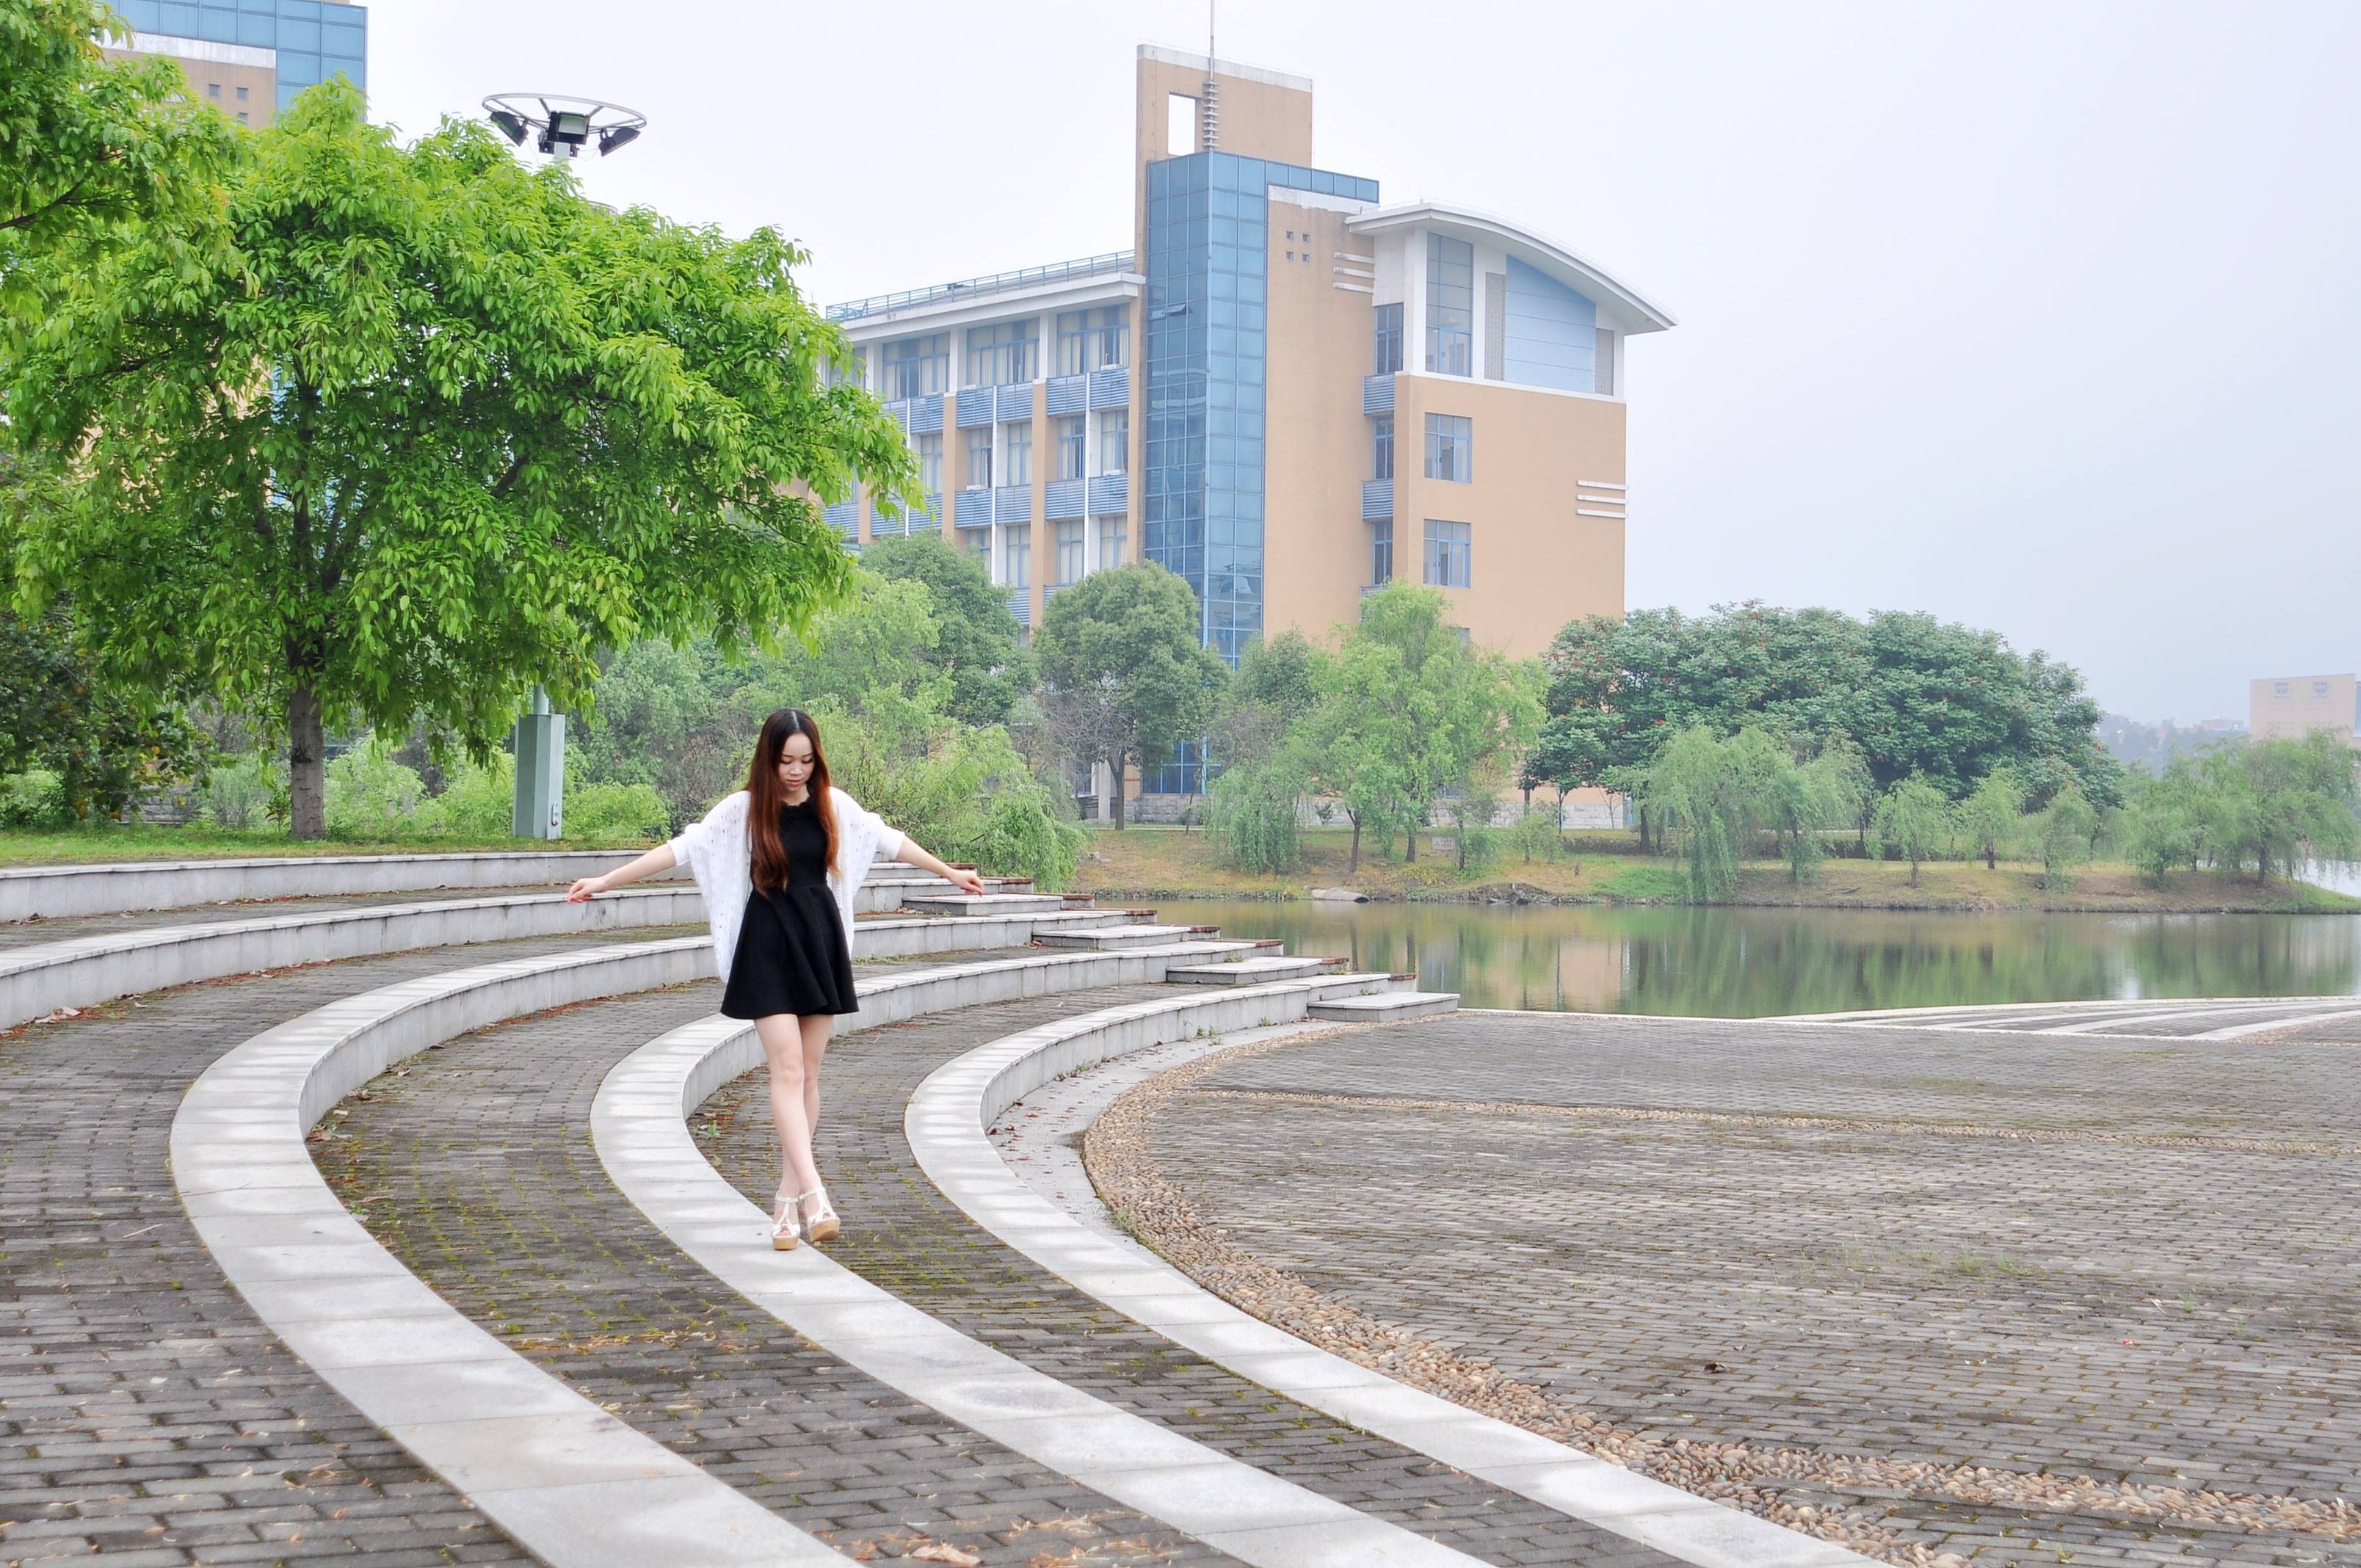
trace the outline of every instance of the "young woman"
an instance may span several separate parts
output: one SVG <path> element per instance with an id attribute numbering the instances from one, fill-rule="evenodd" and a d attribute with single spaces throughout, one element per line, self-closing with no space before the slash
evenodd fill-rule
<path id="1" fill-rule="evenodd" d="M 779 1250 L 829 1240 L 841 1231 L 813 1159 L 812 1139 L 818 1117 L 820 1065 L 835 1015 L 858 1011 L 849 944 L 856 892 L 873 860 L 894 860 L 931 872 L 972 894 L 984 891 L 976 872 L 952 869 L 831 785 L 818 729 L 808 714 L 789 707 L 770 714 L 760 732 L 745 790 L 729 795 L 678 837 L 607 874 L 575 882 L 567 896 L 577 902 L 686 863 L 704 896 L 724 985 L 723 1015 L 752 1021 L 768 1061 L 772 1108 L 781 1147 L 782 1175 L 774 1207 L 773 1245 Z"/>

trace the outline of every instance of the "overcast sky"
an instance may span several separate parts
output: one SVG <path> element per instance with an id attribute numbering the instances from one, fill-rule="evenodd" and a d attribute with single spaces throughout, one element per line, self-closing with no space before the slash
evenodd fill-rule
<path id="1" fill-rule="evenodd" d="M 1498 213 L 1590 258 L 1678 317 L 1676 329 L 1631 343 L 1629 603 L 1698 609 L 1732 600 L 1934 610 L 2075 663 L 2107 707 L 2148 718 L 2244 715 L 2249 676 L 2355 670 L 2361 652 L 2361 5 L 2349 0 L 1893 5 L 1368 0 L 1230 4 L 1220 19 L 1221 55 L 1313 78 L 1319 163 L 1379 180 L 1387 203 L 1433 197 Z M 619 0 L 371 0 L 374 115 L 413 133 L 498 90 L 571 91 L 629 103 L 653 122 L 642 141 L 583 170 L 594 195 L 739 231 L 773 224 L 813 251 L 807 287 L 824 302 L 1117 248 L 1129 244 L 1132 62 L 1137 42 L 1203 48 L 1203 4 L 622 3 Z"/>

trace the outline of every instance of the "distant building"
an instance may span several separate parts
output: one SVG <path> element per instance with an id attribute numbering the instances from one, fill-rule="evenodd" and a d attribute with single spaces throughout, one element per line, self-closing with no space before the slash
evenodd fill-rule
<path id="1" fill-rule="evenodd" d="M 1143 45 L 1137 59 L 1135 221 L 1126 250 L 847 302 L 828 311 L 862 351 L 862 377 L 908 432 L 928 498 L 923 513 L 897 520 L 858 499 L 829 511 L 849 542 L 937 528 L 987 562 L 1021 624 L 1035 625 L 1049 597 L 1093 571 L 1141 558 L 1169 566 L 1197 591 L 1202 643 L 1233 663 L 1253 637 L 1293 627 L 1315 635 L 1358 618 L 1361 596 L 1399 576 L 1444 589 L 1453 619 L 1477 641 L 1520 657 L 1538 653 L 1570 619 L 1624 612 L 1627 341 L 1673 325 L 1670 315 L 1589 261 L 1517 223 L 1436 202 L 1383 205 L 1377 181 L 1314 167 L 1309 80 Z M 1146 794 L 1186 796 L 1202 789 L 1202 762 L 1186 746 L 1147 769 Z"/>
<path id="2" fill-rule="evenodd" d="M 1293 626 L 1316 633 L 1356 618 L 1360 594 L 1400 575 L 1447 589 L 1456 620 L 1478 641 L 1521 656 L 1538 652 L 1570 618 L 1623 611 L 1626 339 L 1673 325 L 1670 316 L 1587 260 L 1505 220 L 1435 203 L 1383 206 L 1377 181 L 1312 167 L 1312 84 L 1303 79 L 1143 45 L 1137 65 L 1137 189 L 1130 249 L 843 303 L 828 311 L 863 351 L 866 383 L 904 420 L 933 500 L 917 526 L 940 528 L 989 562 L 1028 626 L 1048 597 L 1093 570 L 1141 557 L 1168 565 L 1199 591 L 1204 643 L 1233 662 L 1251 637 Z M 854 502 L 832 514 L 851 540 L 902 531 L 902 522 Z"/>
<path id="3" fill-rule="evenodd" d="M 2334 674 L 2257 679 L 2250 683 L 2249 732 L 2257 739 L 2300 738 L 2316 729 L 2333 729 L 2361 745 L 2361 683 L 2353 673 Z"/>
<path id="4" fill-rule="evenodd" d="M 169 56 L 180 64 L 192 98 L 210 104 L 239 124 L 259 129 L 270 124 L 303 89 L 341 73 L 365 93 L 367 90 L 367 8 L 343 0 L 222 0 L 200 5 L 188 0 L 114 0 L 114 7 L 134 31 L 127 48 L 109 48 L 106 53 Z"/>

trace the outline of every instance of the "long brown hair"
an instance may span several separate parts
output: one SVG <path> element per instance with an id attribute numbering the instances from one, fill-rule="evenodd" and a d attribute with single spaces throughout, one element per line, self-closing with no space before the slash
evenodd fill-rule
<path id="1" fill-rule="evenodd" d="M 811 744 L 814 768 L 807 785 L 825 836 L 828 866 L 834 868 L 838 847 L 838 830 L 831 804 L 829 774 L 818 727 L 809 714 L 798 708 L 783 708 L 771 713 L 762 725 L 750 770 L 747 787 L 750 796 L 749 819 L 753 885 L 766 893 L 785 884 L 788 874 L 787 859 L 778 828 L 779 811 L 785 803 L 778 770 L 786 740 L 798 733 L 807 737 Z"/>

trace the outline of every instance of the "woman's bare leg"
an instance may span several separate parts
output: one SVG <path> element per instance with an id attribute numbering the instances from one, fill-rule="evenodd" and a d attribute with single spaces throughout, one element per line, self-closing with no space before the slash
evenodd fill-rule
<path id="1" fill-rule="evenodd" d="M 763 1046 L 768 1067 L 771 1106 L 781 1149 L 782 1173 L 780 1190 L 789 1195 L 808 1191 L 820 1184 L 812 1155 L 810 1117 L 806 1105 L 817 1102 L 807 1091 L 804 1066 L 806 1054 L 801 1021 L 792 1014 L 771 1014 L 754 1020 L 755 1030 Z"/>
<path id="2" fill-rule="evenodd" d="M 803 1089 L 807 1128 L 815 1140 L 820 1115 L 820 1080 L 824 1052 L 832 1032 L 833 1015 L 822 1014 L 804 1016 L 798 1019 L 801 1035 Z"/>

